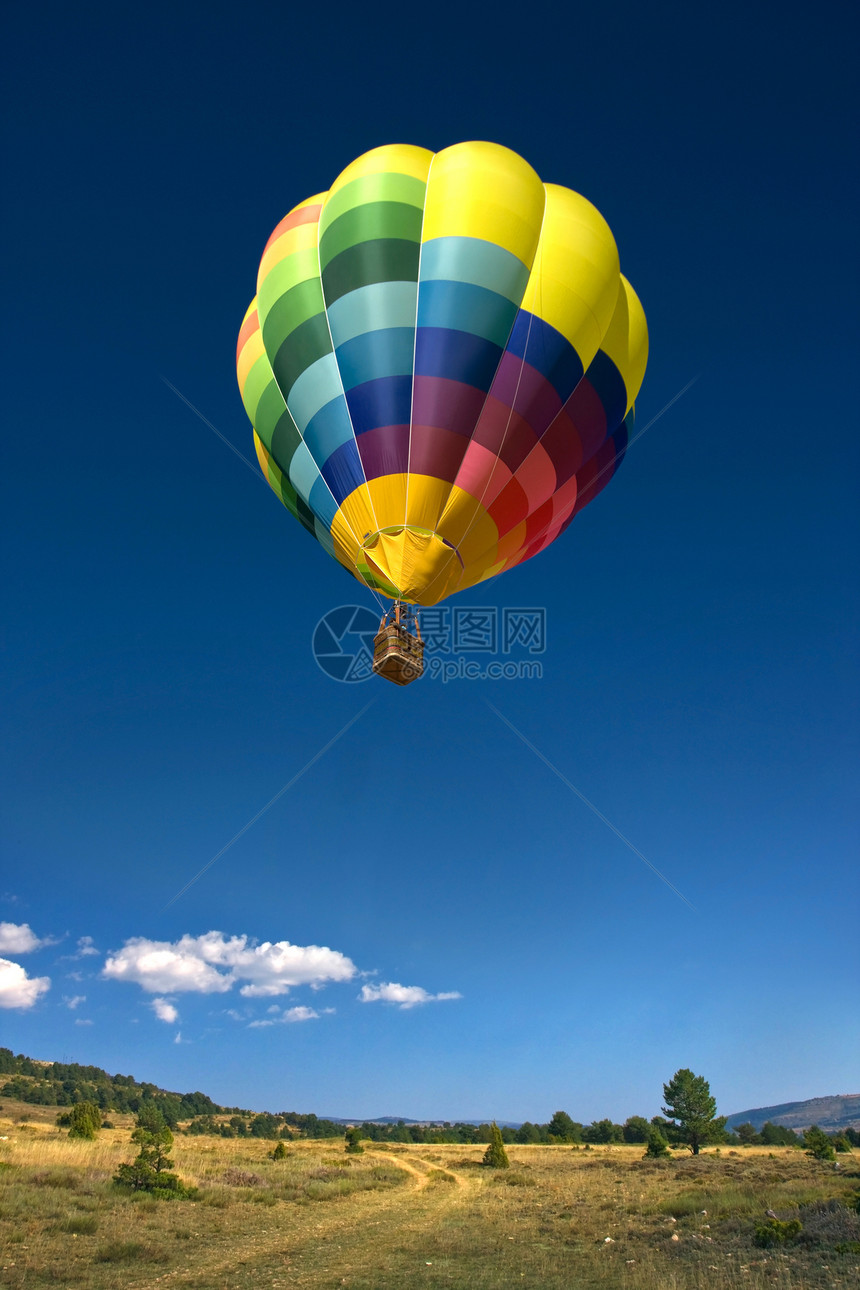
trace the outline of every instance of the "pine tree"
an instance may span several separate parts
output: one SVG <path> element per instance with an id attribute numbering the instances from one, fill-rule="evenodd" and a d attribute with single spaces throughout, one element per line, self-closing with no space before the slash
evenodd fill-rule
<path id="1" fill-rule="evenodd" d="M 364 1148 L 361 1144 L 361 1130 L 357 1127 L 351 1127 L 346 1130 L 345 1135 L 345 1140 L 346 1144 L 345 1149 L 348 1154 L 360 1154 L 364 1152 Z"/>
<path id="2" fill-rule="evenodd" d="M 509 1167 L 509 1162 L 501 1132 L 495 1120 L 490 1127 L 490 1142 L 482 1162 L 484 1166 L 505 1169 Z"/>
<path id="3" fill-rule="evenodd" d="M 803 1139 L 807 1154 L 818 1160 L 835 1161 L 835 1147 L 829 1136 L 816 1125 L 814 1125 L 804 1131 Z"/>
<path id="4" fill-rule="evenodd" d="M 69 1130 L 69 1138 L 92 1140 L 96 1139 L 101 1125 L 101 1112 L 96 1105 L 87 1101 L 75 1103 L 68 1116 Z"/>
<path id="5" fill-rule="evenodd" d="M 113 1181 L 137 1191 L 145 1191 L 156 1198 L 170 1199 L 188 1196 L 190 1191 L 171 1170 L 173 1163 L 169 1154 L 173 1144 L 173 1134 L 161 1118 L 162 1128 L 148 1128 L 146 1124 L 158 1124 L 147 1107 L 147 1114 L 139 1114 L 137 1126 L 132 1134 L 132 1141 L 140 1145 L 140 1152 L 134 1161 L 120 1163 Z"/>
<path id="6" fill-rule="evenodd" d="M 702 1076 L 696 1076 L 689 1068 L 682 1068 L 676 1072 L 672 1080 L 663 1086 L 666 1106 L 662 1108 L 664 1114 L 676 1122 L 678 1135 L 681 1141 L 685 1142 L 693 1154 L 698 1154 L 701 1146 L 709 1142 L 718 1142 L 724 1140 L 726 1117 L 716 1117 L 716 1100 L 711 1096 L 708 1082 Z"/>
<path id="7" fill-rule="evenodd" d="M 668 1143 L 657 1126 L 649 1125 L 647 1131 L 647 1146 L 643 1158 L 666 1158 L 671 1156 Z"/>

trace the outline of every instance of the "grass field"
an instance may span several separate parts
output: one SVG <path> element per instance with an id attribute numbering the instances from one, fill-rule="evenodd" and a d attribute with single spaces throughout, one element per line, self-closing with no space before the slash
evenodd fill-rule
<path id="1" fill-rule="evenodd" d="M 631 1290 L 727 1290 L 734 1287 L 788 1287 L 805 1290 L 860 1286 L 860 1217 L 853 1208 L 860 1183 L 860 1153 L 842 1157 L 838 1171 L 791 1148 L 727 1150 L 652 1162 L 642 1160 L 642 1147 L 509 1146 L 510 1170 L 492 1172 L 481 1167 L 482 1146 L 368 1146 L 363 1156 L 347 1157 L 341 1142 L 294 1142 L 283 1162 L 267 1158 L 273 1144 L 260 1140 L 176 1136 L 173 1158 L 182 1180 L 199 1188 L 197 1199 L 165 1202 L 126 1195 L 110 1182 L 119 1161 L 133 1159 L 130 1117 L 112 1117 L 118 1125 L 91 1143 L 73 1141 L 54 1125 L 56 1110 L 6 1102 L 0 1114 L 0 1285 L 14 1287 L 54 1286 L 98 1290 L 158 1286 L 208 1289 L 282 1287 L 412 1290 L 443 1286 L 463 1290 L 515 1287 L 549 1290 L 627 1287 Z M 801 1235 L 781 1248 L 758 1248 L 753 1231 L 769 1207 L 782 1219 L 800 1217 Z"/>

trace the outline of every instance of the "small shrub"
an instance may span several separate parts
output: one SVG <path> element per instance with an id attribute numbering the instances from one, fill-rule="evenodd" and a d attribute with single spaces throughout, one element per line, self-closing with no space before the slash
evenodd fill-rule
<path id="1" fill-rule="evenodd" d="M 107 1245 L 100 1248 L 95 1255 L 95 1262 L 135 1262 L 143 1256 L 145 1247 L 139 1242 L 112 1241 Z"/>
<path id="2" fill-rule="evenodd" d="M 800 1234 L 803 1226 L 798 1218 L 783 1221 L 773 1218 L 769 1218 L 756 1223 L 754 1233 L 754 1241 L 757 1246 L 767 1248 L 785 1244 L 795 1240 Z"/>
<path id="3" fill-rule="evenodd" d="M 429 1171 L 428 1178 L 429 1185 L 444 1184 L 456 1184 L 456 1177 L 452 1174 L 442 1169 L 434 1168 Z"/>
<path id="4" fill-rule="evenodd" d="M 71 1191 L 77 1191 L 81 1189 L 81 1181 L 77 1175 L 71 1172 L 65 1173 L 58 1170 L 50 1170 L 33 1176 L 31 1181 L 34 1186 L 45 1187 L 56 1189 L 67 1189 Z"/>
<path id="5" fill-rule="evenodd" d="M 509 1169 L 509 1162 L 501 1132 L 497 1125 L 494 1121 L 491 1127 L 491 1135 L 490 1142 L 483 1157 L 482 1163 L 485 1167 L 499 1169 Z"/>
<path id="6" fill-rule="evenodd" d="M 281 1161 L 287 1158 L 287 1151 L 284 1142 L 280 1140 L 270 1154 L 272 1161 Z"/>
<path id="7" fill-rule="evenodd" d="M 101 1113 L 98 1107 L 93 1103 L 84 1101 L 74 1105 L 69 1114 L 69 1137 L 75 1139 L 96 1140 L 101 1125 Z"/>
<path id="8" fill-rule="evenodd" d="M 113 1181 L 134 1191 L 144 1191 L 155 1200 L 188 1198 L 193 1192 L 182 1183 L 177 1174 L 163 1169 L 156 1172 L 147 1161 L 138 1158 L 134 1162 L 119 1164 Z"/>
<path id="9" fill-rule="evenodd" d="M 831 1162 L 835 1160 L 835 1151 L 833 1141 L 817 1125 L 813 1125 L 804 1132 L 804 1145 L 806 1149 L 806 1154 L 818 1160 Z"/>
<path id="10" fill-rule="evenodd" d="M 255 1187 L 260 1185 L 263 1181 L 262 1177 L 252 1172 L 244 1171 L 235 1167 L 230 1167 L 222 1173 L 221 1179 L 226 1185 L 234 1187 Z"/>
<path id="11" fill-rule="evenodd" d="M 136 1192 L 144 1191 L 157 1200 L 188 1198 L 197 1192 L 189 1188 L 171 1171 L 172 1162 L 169 1155 L 173 1142 L 173 1135 L 165 1123 L 158 1108 L 147 1107 L 138 1114 L 136 1128 L 132 1134 L 132 1141 L 140 1144 L 139 1156 L 132 1162 L 124 1162 L 119 1165 L 113 1180 L 116 1184 L 127 1187 Z"/>
<path id="12" fill-rule="evenodd" d="M 75 1217 L 71 1217 L 61 1221 L 55 1225 L 54 1230 L 79 1235 L 91 1235 L 95 1233 L 99 1224 L 97 1216 L 87 1214 L 82 1214 Z"/>
<path id="13" fill-rule="evenodd" d="M 345 1135 L 345 1149 L 348 1154 L 362 1154 L 365 1150 L 361 1144 L 361 1130 L 357 1127 L 351 1127 L 346 1130 Z"/>
<path id="14" fill-rule="evenodd" d="M 669 1146 L 667 1141 L 656 1127 L 649 1126 L 647 1137 L 647 1145 L 643 1158 L 656 1159 L 662 1159 L 671 1157 Z"/>
<path id="15" fill-rule="evenodd" d="M 803 1224 L 803 1233 L 801 1238 L 802 1244 L 831 1246 L 837 1243 L 848 1243 L 860 1241 L 860 1215 L 837 1199 L 832 1198 L 828 1200 L 818 1201 L 800 1207 L 800 1214 Z"/>

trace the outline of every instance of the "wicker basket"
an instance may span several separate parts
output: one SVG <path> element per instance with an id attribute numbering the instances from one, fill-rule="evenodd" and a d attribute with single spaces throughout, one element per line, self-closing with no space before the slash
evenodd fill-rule
<path id="1" fill-rule="evenodd" d="M 412 634 L 396 623 L 392 623 L 381 627 L 374 640 L 373 672 L 398 685 L 404 686 L 419 678 L 423 674 L 424 666 L 423 660 L 424 644 L 418 636 Z"/>

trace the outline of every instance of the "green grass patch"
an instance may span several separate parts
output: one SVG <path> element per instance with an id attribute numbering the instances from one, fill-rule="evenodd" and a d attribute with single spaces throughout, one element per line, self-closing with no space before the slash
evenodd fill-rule
<path id="1" fill-rule="evenodd" d="M 92 1235 L 97 1231 L 99 1224 L 98 1217 L 92 1214 L 81 1213 L 76 1216 L 71 1216 L 56 1223 L 54 1227 L 54 1231 L 70 1233 L 76 1235 Z"/>

